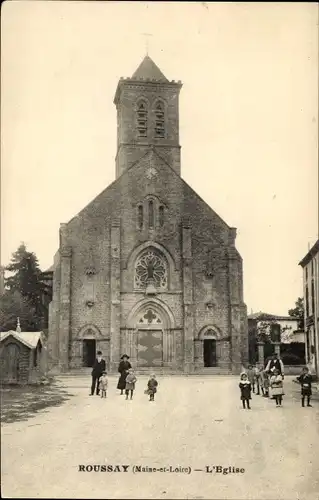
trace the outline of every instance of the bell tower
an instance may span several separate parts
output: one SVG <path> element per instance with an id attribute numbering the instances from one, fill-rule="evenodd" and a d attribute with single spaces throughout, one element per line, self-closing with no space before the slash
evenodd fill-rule
<path id="1" fill-rule="evenodd" d="M 154 148 L 180 176 L 179 114 L 179 93 L 182 86 L 182 82 L 169 81 L 149 56 L 147 54 L 131 78 L 121 78 L 118 84 L 114 100 L 117 110 L 117 143 L 116 166 L 116 179 L 129 168 L 145 154 L 150 147 Z"/>

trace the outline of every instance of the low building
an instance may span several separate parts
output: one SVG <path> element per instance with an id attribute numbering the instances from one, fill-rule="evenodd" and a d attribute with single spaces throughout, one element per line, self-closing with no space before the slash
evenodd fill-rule
<path id="1" fill-rule="evenodd" d="M 303 269 L 303 283 L 304 295 L 305 317 L 305 333 L 306 355 L 307 363 L 313 373 L 315 373 L 319 378 L 319 292 L 319 239 L 300 262 L 299 264 Z"/>
<path id="2" fill-rule="evenodd" d="M 291 316 L 280 316 L 262 312 L 248 315 L 249 354 L 250 363 L 260 362 L 265 363 L 268 358 L 276 352 L 280 355 L 285 365 L 293 365 L 297 366 L 305 364 L 305 336 L 304 331 L 299 328 L 299 319 Z"/>
<path id="3" fill-rule="evenodd" d="M 46 372 L 46 349 L 43 343 L 42 332 L 29 332 L 9 331 L 0 333 L 0 375 L 2 384 L 30 384 L 39 382 L 41 378 Z"/>

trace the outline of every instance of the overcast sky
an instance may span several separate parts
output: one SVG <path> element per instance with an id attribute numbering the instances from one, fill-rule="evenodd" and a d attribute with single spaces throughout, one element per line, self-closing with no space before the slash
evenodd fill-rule
<path id="1" fill-rule="evenodd" d="M 131 76 L 145 55 L 145 33 L 152 33 L 149 53 L 168 79 L 182 80 L 183 86 L 180 97 L 180 138 L 182 149 L 182 176 L 203 199 L 230 225 L 238 228 L 237 246 L 244 260 L 244 292 L 248 310 L 285 314 L 302 292 L 302 274 L 298 263 L 318 237 L 317 201 L 318 195 L 317 159 L 318 155 L 318 5 L 312 4 L 223 3 L 219 4 L 190 3 L 62 2 L 5 2 L 2 9 L 2 232 L 1 261 L 5 266 L 21 241 L 25 241 L 29 250 L 35 252 L 43 270 L 51 266 L 58 244 L 59 223 L 69 220 L 115 179 L 116 129 L 116 112 L 113 100 L 117 82 L 121 76 Z"/>

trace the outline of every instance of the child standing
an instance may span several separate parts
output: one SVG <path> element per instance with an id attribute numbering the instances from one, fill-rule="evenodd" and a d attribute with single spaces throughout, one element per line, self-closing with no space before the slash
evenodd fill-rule
<path id="1" fill-rule="evenodd" d="M 243 408 L 245 409 L 247 403 L 247 409 L 251 409 L 250 406 L 249 400 L 251 399 L 251 385 L 250 381 L 249 381 L 246 373 L 242 373 L 240 377 L 240 381 L 239 386 L 241 393 L 241 397 Z"/>
<path id="2" fill-rule="evenodd" d="M 297 379 L 301 386 L 301 392 L 302 400 L 301 398 L 302 407 L 306 406 L 305 405 L 305 397 L 307 397 L 307 406 L 309 407 L 313 407 L 310 403 L 311 396 L 312 394 L 312 377 L 309 371 L 308 367 L 304 367 L 302 371 L 302 373 Z"/>
<path id="3" fill-rule="evenodd" d="M 149 401 L 154 401 L 154 397 L 156 392 L 157 392 L 158 382 L 157 382 L 155 374 L 151 374 L 150 378 L 147 385 L 148 388 L 147 393 L 148 393 L 150 397 Z"/>
<path id="4" fill-rule="evenodd" d="M 282 398 L 284 394 L 283 387 L 283 377 L 280 373 L 278 369 L 275 369 L 273 374 L 270 379 L 271 394 L 275 400 L 276 402 L 276 407 L 281 407 L 282 405 Z"/>
<path id="5" fill-rule="evenodd" d="M 249 365 L 247 371 L 248 380 L 250 381 L 253 393 L 254 391 L 255 393 L 255 384 L 256 376 L 255 371 L 252 365 Z"/>
<path id="6" fill-rule="evenodd" d="M 130 391 L 130 398 L 132 401 L 133 395 L 133 393 L 135 389 L 135 384 L 137 380 L 137 379 L 132 368 L 130 368 L 126 377 L 126 383 L 125 388 L 126 400 L 128 400 L 129 393 Z"/>
<path id="7" fill-rule="evenodd" d="M 266 372 L 263 368 L 261 372 L 260 382 L 262 393 L 264 397 L 269 397 L 269 377 L 268 372 Z"/>
<path id="8" fill-rule="evenodd" d="M 106 398 L 107 396 L 108 381 L 107 376 L 107 374 L 104 370 L 100 379 L 99 385 L 99 389 L 101 392 L 101 398 Z"/>

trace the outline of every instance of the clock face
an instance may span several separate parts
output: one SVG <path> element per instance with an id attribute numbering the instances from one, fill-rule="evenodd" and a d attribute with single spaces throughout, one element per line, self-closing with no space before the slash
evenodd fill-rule
<path id="1" fill-rule="evenodd" d="M 147 171 L 146 173 L 146 177 L 151 180 L 152 179 L 157 176 L 157 171 L 154 167 L 150 167 Z"/>

